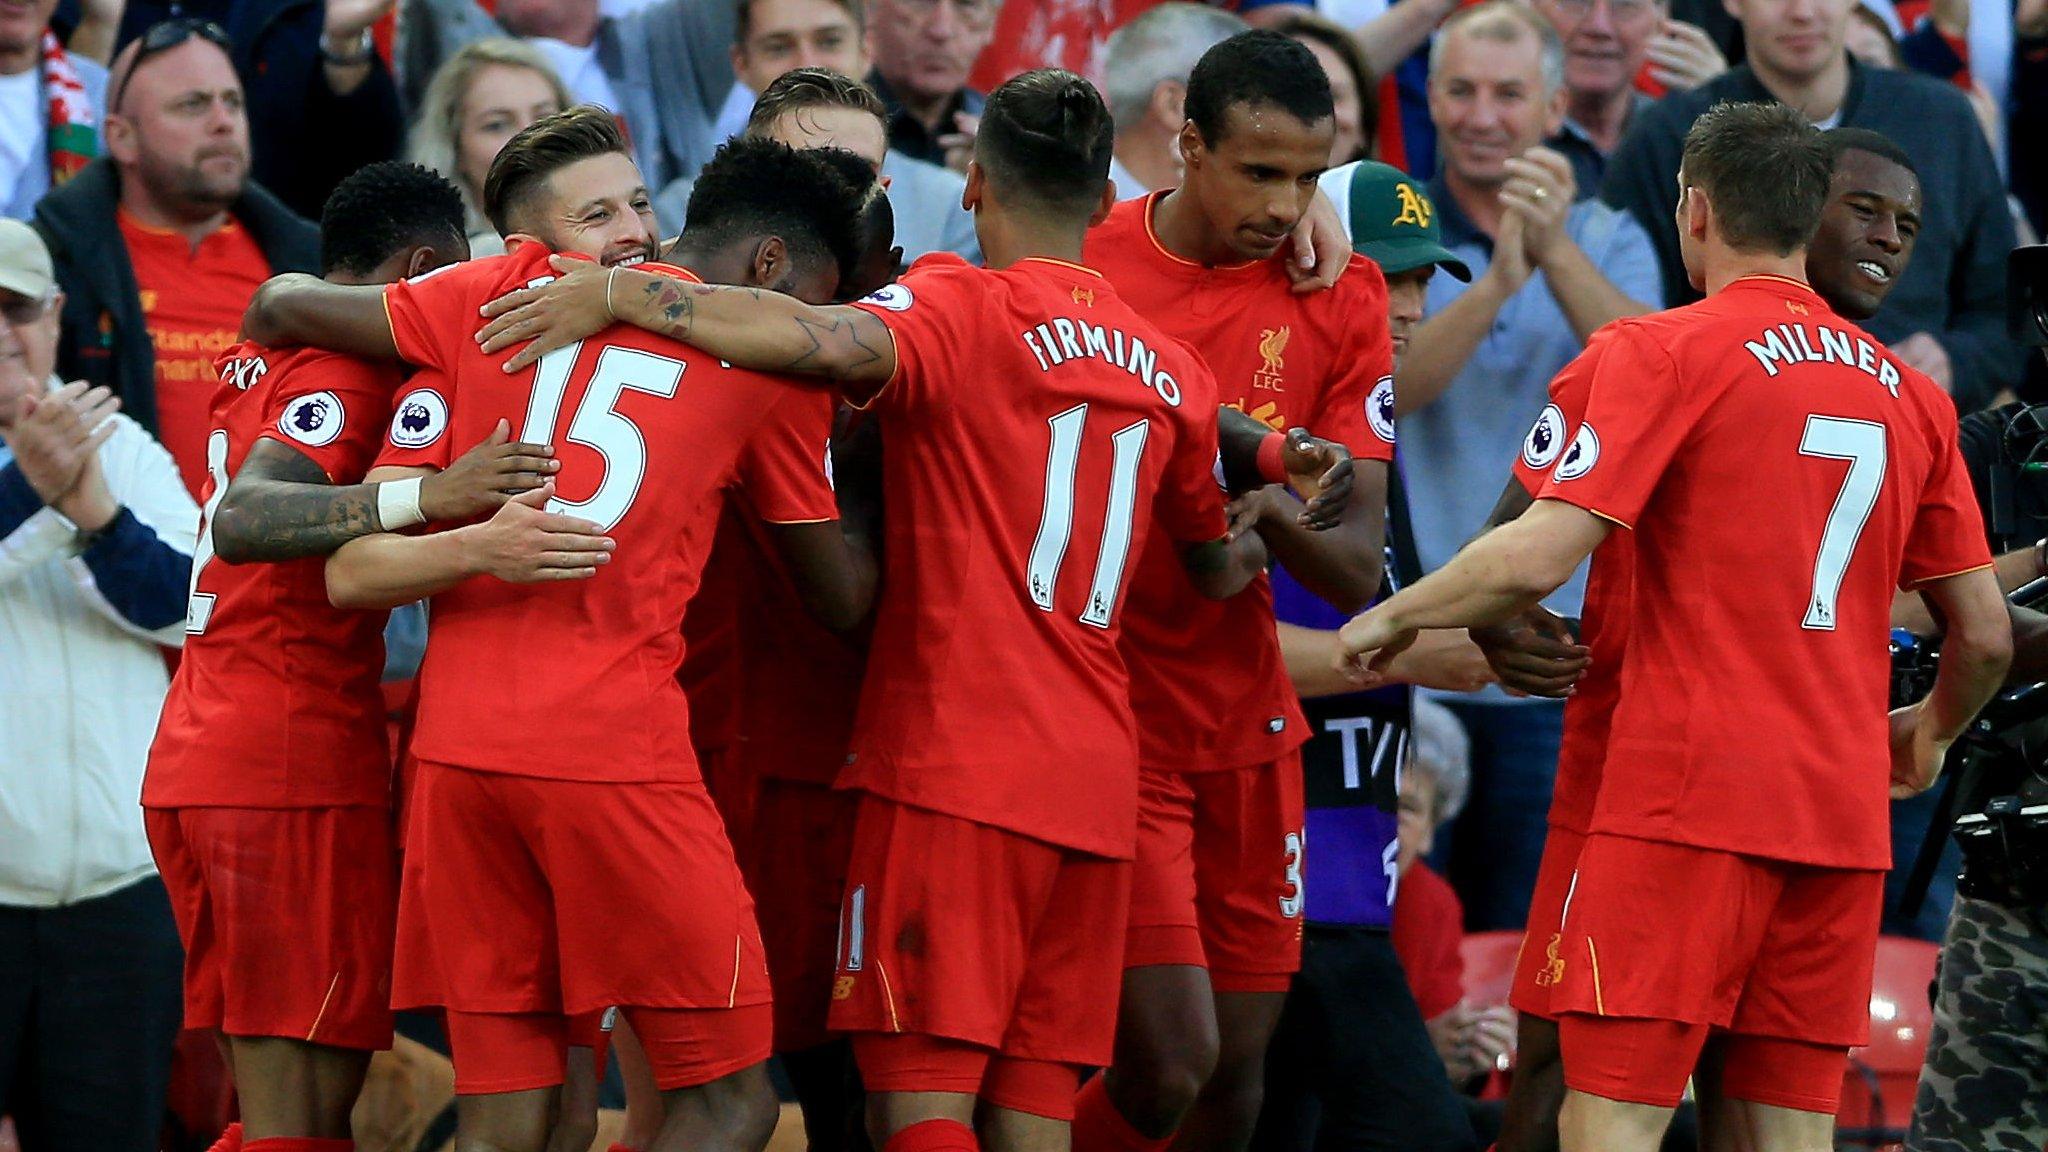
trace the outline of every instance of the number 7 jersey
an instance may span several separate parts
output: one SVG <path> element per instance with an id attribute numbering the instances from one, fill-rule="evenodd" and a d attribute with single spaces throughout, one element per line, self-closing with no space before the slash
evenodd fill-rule
<path id="1" fill-rule="evenodd" d="M 1975 498 L 1959 454 L 1955 408 L 1928 378 L 1899 364 L 1876 340 L 1839 317 L 1804 283 L 1752 275 L 1691 306 L 1618 322 L 1603 332 L 1582 417 L 1572 430 L 1560 419 L 1545 443 L 1564 445 L 1536 496 L 1570 503 L 1633 530 L 1633 592 L 1619 601 L 1628 638 L 1591 830 L 1829 867 L 1888 868 L 1888 619 L 1895 590 L 1982 568 L 1991 560 Z"/>
<path id="2" fill-rule="evenodd" d="M 1122 599 L 1161 594 L 1131 580 L 1148 531 L 1189 543 L 1219 539 L 1228 528 L 1214 470 L 1217 448 L 1215 383 L 1193 354 L 1132 311 L 1096 271 L 1055 260 L 1028 259 L 1000 271 L 969 267 L 955 257 L 926 257 L 903 280 L 858 304 L 887 324 L 896 345 L 897 373 L 873 400 L 884 442 L 885 564 L 880 607 L 849 760 L 839 784 L 1097 855 L 1130 858 L 1136 832 L 1137 755 L 1127 673 L 1116 647 Z"/>
<path id="3" fill-rule="evenodd" d="M 413 750 L 421 759 L 486 771 L 588 781 L 697 780 L 685 695 L 674 676 L 684 654 L 680 625 L 711 545 L 725 484 L 735 475 L 747 439 L 784 403 L 816 402 L 791 383 L 722 365 L 716 358 L 640 329 L 619 324 L 510 376 L 473 341 L 483 302 L 551 276 L 546 248 L 527 243 L 506 256 L 473 261 L 390 286 L 385 297 L 395 341 L 404 360 L 441 371 L 448 382 L 402 393 L 378 464 L 442 468 L 507 418 L 518 441 L 553 444 L 561 465 L 552 510 L 598 522 L 617 543 L 611 560 L 590 579 L 518 586 L 480 575 L 434 598 Z M 650 266 L 670 275 L 696 279 L 681 269 Z"/>

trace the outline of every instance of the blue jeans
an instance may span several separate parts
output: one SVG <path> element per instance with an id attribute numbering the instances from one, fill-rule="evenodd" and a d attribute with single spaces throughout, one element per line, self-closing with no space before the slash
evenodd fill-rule
<path id="1" fill-rule="evenodd" d="M 1471 742 L 1471 793 L 1458 819 L 1438 829 L 1431 861 L 1447 875 L 1465 905 L 1467 931 L 1524 928 L 1543 849 L 1563 727 L 1564 701 L 1493 704 L 1445 703 L 1464 726 Z"/>
<path id="2" fill-rule="evenodd" d="M 1939 804 L 1939 798 L 1946 784 L 1945 780 L 1924 794 L 1891 804 L 1892 871 L 1886 877 L 1885 910 L 1882 933 L 1937 942 L 1942 941 L 1956 893 L 1956 882 L 1961 866 L 1961 854 L 1947 825 L 1930 831 L 1929 824 Z M 1942 839 L 1942 855 L 1925 900 L 1915 915 L 1908 917 L 1900 913 L 1899 903 L 1924 839 L 1931 835 Z"/>

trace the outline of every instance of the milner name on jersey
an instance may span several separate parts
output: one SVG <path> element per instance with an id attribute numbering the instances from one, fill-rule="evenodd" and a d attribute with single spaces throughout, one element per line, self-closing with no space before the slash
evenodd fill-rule
<path id="1" fill-rule="evenodd" d="M 1880 347 L 1864 336 L 1819 324 L 1782 323 L 1763 330 L 1759 340 L 1746 341 L 1744 345 L 1769 376 L 1775 377 L 1785 365 L 1814 362 L 1852 366 L 1870 375 L 1894 397 L 1898 397 L 1901 377 L 1897 367 L 1884 356 Z"/>
<path id="2" fill-rule="evenodd" d="M 1168 406 L 1179 407 L 1182 399 L 1180 385 L 1172 375 L 1157 368 L 1158 352 L 1136 337 L 1127 335 L 1119 329 L 1061 317 L 1056 317 L 1019 334 L 1045 372 L 1072 359 L 1095 358 L 1127 371 L 1151 388 Z"/>

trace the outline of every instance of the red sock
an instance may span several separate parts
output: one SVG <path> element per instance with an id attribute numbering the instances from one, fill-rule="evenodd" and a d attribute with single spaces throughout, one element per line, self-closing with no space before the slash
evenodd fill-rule
<path id="1" fill-rule="evenodd" d="M 1083 1085 L 1076 1097 L 1076 1112 L 1071 1126 L 1073 1152 L 1164 1152 L 1172 1142 L 1172 1135 L 1157 1139 L 1148 1138 L 1136 1130 L 1118 1110 L 1107 1094 L 1104 1075 L 1096 1075 Z"/>
<path id="2" fill-rule="evenodd" d="M 243 1147 L 242 1134 L 242 1124 L 238 1121 L 229 1125 L 207 1152 L 241 1152 Z"/>
<path id="3" fill-rule="evenodd" d="M 981 1152 L 975 1134 L 971 1128 L 957 1121 L 948 1119 L 933 1119 L 914 1124 L 898 1132 L 886 1142 L 882 1152 Z"/>
<path id="4" fill-rule="evenodd" d="M 247 1142 L 241 1145 L 243 1152 L 354 1152 L 356 1146 L 352 1139 L 330 1139 L 307 1137 L 280 1136 L 263 1138 Z"/>

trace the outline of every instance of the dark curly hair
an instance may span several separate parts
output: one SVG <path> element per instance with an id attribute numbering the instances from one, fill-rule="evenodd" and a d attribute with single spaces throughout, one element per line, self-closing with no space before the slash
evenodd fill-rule
<path id="1" fill-rule="evenodd" d="M 1334 117 L 1334 99 L 1325 72 L 1309 49 L 1288 35 L 1266 29 L 1243 32 L 1212 47 L 1194 66 L 1186 87 L 1185 112 L 1205 142 L 1212 146 L 1220 142 L 1231 105 L 1276 106 L 1308 125 Z"/>
<path id="2" fill-rule="evenodd" d="M 720 246 L 749 236 L 780 236 L 799 263 L 827 262 L 835 269 L 851 268 L 860 258 L 860 221 L 867 191 L 874 183 L 873 169 L 859 164 L 860 178 L 850 179 L 839 162 L 820 154 L 822 150 L 798 150 L 771 139 L 741 136 L 726 141 L 699 174 L 688 203 L 684 238 L 697 245 Z"/>
<path id="3" fill-rule="evenodd" d="M 411 247 L 432 244 L 447 250 L 465 240 L 465 211 L 460 191 L 444 177 L 416 164 L 392 160 L 368 164 L 344 179 L 327 199 L 321 216 L 321 266 L 323 276 L 338 273 L 366 277 L 393 256 Z"/>

